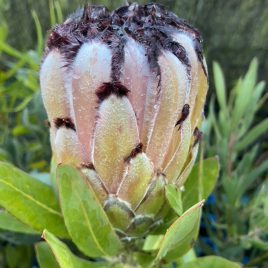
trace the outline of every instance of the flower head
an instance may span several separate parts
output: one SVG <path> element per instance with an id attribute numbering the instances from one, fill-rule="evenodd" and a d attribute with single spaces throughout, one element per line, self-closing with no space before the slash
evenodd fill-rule
<path id="1" fill-rule="evenodd" d="M 184 183 L 194 163 L 201 134 L 198 128 L 202 118 L 204 104 L 208 86 L 206 64 L 203 57 L 200 33 L 186 22 L 157 4 L 149 4 L 142 6 L 135 3 L 110 12 L 106 8 L 97 6 L 88 6 L 72 15 L 62 24 L 57 26 L 51 31 L 40 73 L 42 95 L 50 123 L 51 144 L 57 163 L 72 164 L 80 168 L 91 184 L 114 226 L 124 232 L 135 235 L 148 229 L 165 211 L 165 199 L 164 186 L 168 183 L 174 183 L 180 186 Z"/>

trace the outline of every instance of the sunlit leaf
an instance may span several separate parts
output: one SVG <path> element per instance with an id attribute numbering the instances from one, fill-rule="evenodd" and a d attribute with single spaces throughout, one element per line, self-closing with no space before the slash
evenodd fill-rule
<path id="1" fill-rule="evenodd" d="M 186 263 L 179 266 L 179 268 L 241 268 L 242 266 L 237 263 L 235 263 L 221 257 L 215 256 L 209 256 L 207 257 L 197 258 L 195 261 Z"/>
<path id="2" fill-rule="evenodd" d="M 201 209 L 204 203 L 203 200 L 189 209 L 170 226 L 167 231 L 161 242 L 160 248 L 156 257 L 156 262 L 164 258 L 167 259 L 176 259 L 185 254 L 189 250 L 190 250 L 194 243 L 197 237 L 199 228 L 201 213 Z"/>
<path id="3" fill-rule="evenodd" d="M 52 234 L 45 230 L 43 234 L 43 238 L 45 239 L 52 251 L 60 268 L 85 268 L 104 267 L 108 267 L 101 263 L 97 263 L 87 261 L 83 259 L 77 257 L 69 250 L 67 246 Z"/>
<path id="4" fill-rule="evenodd" d="M 143 247 L 143 250 L 146 251 L 154 251 L 159 249 L 163 238 L 165 236 L 161 235 L 148 235 L 145 240 Z"/>
<path id="5" fill-rule="evenodd" d="M 135 258 L 140 266 L 138 267 L 147 268 L 152 268 L 152 263 L 154 259 L 154 257 L 152 255 L 141 252 L 138 252 L 134 253 Z"/>
<path id="6" fill-rule="evenodd" d="M 85 179 L 78 170 L 70 166 L 59 166 L 57 170 L 57 177 L 62 210 L 67 228 L 72 239 L 79 249 L 87 255 L 92 257 L 113 255 L 117 254 L 121 246 L 120 240 L 113 229 L 111 224 L 100 203 L 90 185 L 86 181 Z"/>
<path id="7" fill-rule="evenodd" d="M 13 216 L 6 211 L 4 210 L 0 210 L 0 229 L 6 230 L 19 233 L 38 234 L 38 232 L 34 230 L 27 225 L 21 222 Z"/>
<path id="8" fill-rule="evenodd" d="M 49 247 L 48 243 L 44 242 L 40 242 L 35 245 L 35 249 L 38 262 L 40 268 L 60 268 L 52 252 L 50 247 Z"/>
<path id="9" fill-rule="evenodd" d="M 57 201 L 51 188 L 47 185 L 31 177 L 26 173 L 16 168 L 12 165 L 8 163 L 0 162 L 0 205 L 22 222 L 28 225 L 36 231 L 41 232 L 46 228 L 61 237 L 68 237 L 68 235 L 64 224 L 62 215 L 61 215 Z"/>
<path id="10" fill-rule="evenodd" d="M 181 191 L 174 185 L 170 184 L 165 187 L 165 189 L 166 197 L 170 205 L 175 211 L 179 216 L 183 213 L 183 208 L 182 204 Z"/>

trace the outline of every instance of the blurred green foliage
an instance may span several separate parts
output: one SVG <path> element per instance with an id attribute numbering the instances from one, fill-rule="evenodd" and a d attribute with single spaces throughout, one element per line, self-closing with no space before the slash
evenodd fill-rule
<path id="1" fill-rule="evenodd" d="M 213 62 L 213 73 L 215 81 L 215 94 L 210 101 L 208 115 L 203 125 L 205 136 L 205 150 L 207 155 L 219 155 L 221 166 L 220 178 L 214 193 L 217 202 L 212 206 L 206 206 L 206 230 L 217 249 L 217 253 L 234 260 L 241 260 L 246 257 L 250 259 L 250 263 L 263 256 L 256 264 L 262 264 L 264 260 L 268 261 L 267 251 L 268 247 L 268 235 L 267 228 L 268 224 L 267 203 L 267 179 L 265 180 L 268 169 L 268 154 L 259 149 L 264 142 L 263 135 L 268 132 L 268 118 L 256 123 L 255 118 L 256 114 L 267 100 L 268 94 L 264 81 L 257 82 L 258 61 L 253 59 L 245 76 L 239 79 L 227 97 L 226 82 L 221 68 L 217 62 Z M 215 109 L 216 103 L 220 107 L 217 113 Z M 210 253 L 211 249 L 207 248 L 206 254 Z M 215 219 L 211 220 L 209 215 L 213 215 Z"/>
<path id="2" fill-rule="evenodd" d="M 22 52 L 9 44 L 7 40 L 10 29 L 5 21 L 0 24 L 0 92 L 0 118 L 1 122 L 0 129 L 0 160 L 6 160 L 14 163 L 19 167 L 25 170 L 35 170 L 48 171 L 50 159 L 49 140 L 45 124 L 46 115 L 43 106 L 39 86 L 38 72 L 40 63 L 42 56 L 44 43 L 42 29 L 39 19 L 36 12 L 32 11 L 30 16 L 33 20 L 37 39 L 37 43 L 33 49 Z M 51 8 L 51 16 L 54 15 L 53 24 L 62 20 L 62 15 L 59 10 Z M 0 14 L 2 15 L 5 7 L 4 2 L 0 2 Z"/>

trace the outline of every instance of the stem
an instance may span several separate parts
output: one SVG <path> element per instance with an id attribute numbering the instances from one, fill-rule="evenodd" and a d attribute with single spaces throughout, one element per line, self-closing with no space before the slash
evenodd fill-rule
<path id="1" fill-rule="evenodd" d="M 232 132 L 229 137 L 228 146 L 228 150 L 226 162 L 227 163 L 227 167 L 226 173 L 227 171 L 227 176 L 228 180 L 231 180 L 232 178 L 233 163 L 232 160 L 233 151 L 236 140 L 236 138 L 234 134 Z M 228 223 L 227 226 L 228 236 L 232 237 L 234 236 L 236 232 L 235 227 L 233 223 L 234 209 L 234 204 L 232 205 L 231 203 L 231 206 L 226 205 L 226 210 L 225 210 L 227 222 Z"/>
<path id="2" fill-rule="evenodd" d="M 205 142 L 201 141 L 199 162 L 198 173 L 198 184 L 199 188 L 198 195 L 198 201 L 201 201 L 203 196 L 203 189 L 202 185 L 204 184 L 202 184 L 203 178 L 203 156 L 204 152 L 203 154 L 204 143 Z"/>
<path id="3" fill-rule="evenodd" d="M 233 165 L 232 160 L 233 149 L 236 141 L 235 135 L 233 134 L 231 134 L 229 139 L 228 146 L 227 161 L 226 160 L 227 164 L 227 171 L 228 177 L 231 181 L 232 174 L 232 170 L 233 168 L 232 163 Z"/>

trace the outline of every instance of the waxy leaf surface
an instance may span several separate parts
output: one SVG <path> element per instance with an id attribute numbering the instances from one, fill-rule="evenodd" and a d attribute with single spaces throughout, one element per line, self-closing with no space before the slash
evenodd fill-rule
<path id="1" fill-rule="evenodd" d="M 28 225 L 35 230 L 41 233 L 46 228 L 60 237 L 68 237 L 68 235 L 64 224 L 62 215 L 60 212 L 58 204 L 52 189 L 47 185 L 33 178 L 26 173 L 7 163 L 0 162 L 0 206 L 4 207 L 9 213 L 13 215 L 22 222 Z"/>
<path id="2" fill-rule="evenodd" d="M 204 202 L 203 200 L 189 209 L 170 226 L 162 240 L 160 248 L 156 257 L 156 262 L 164 258 L 169 260 L 170 259 L 176 259 L 185 254 L 193 245 L 197 237 L 199 228 L 201 213 L 201 209 Z"/>
<path id="3" fill-rule="evenodd" d="M 43 234 L 43 238 L 45 239 L 52 251 L 60 268 L 87 268 L 102 267 L 106 267 L 99 263 L 95 263 L 84 260 L 75 256 L 64 243 L 57 238 L 52 234 L 45 230 Z"/>
<path id="4" fill-rule="evenodd" d="M 186 210 L 201 200 L 206 199 L 214 189 L 219 173 L 219 169 L 220 169 L 218 157 L 213 157 L 205 159 L 201 162 L 197 163 L 193 168 L 184 186 L 184 192 L 182 193 L 183 209 Z"/>
<path id="5" fill-rule="evenodd" d="M 88 256 L 93 257 L 116 255 L 121 246 L 121 242 L 113 229 L 111 224 L 100 203 L 90 185 L 77 169 L 70 166 L 59 166 L 57 170 L 57 177 L 59 188 L 60 201 L 65 221 L 66 226 L 73 241 L 82 252 Z"/>

